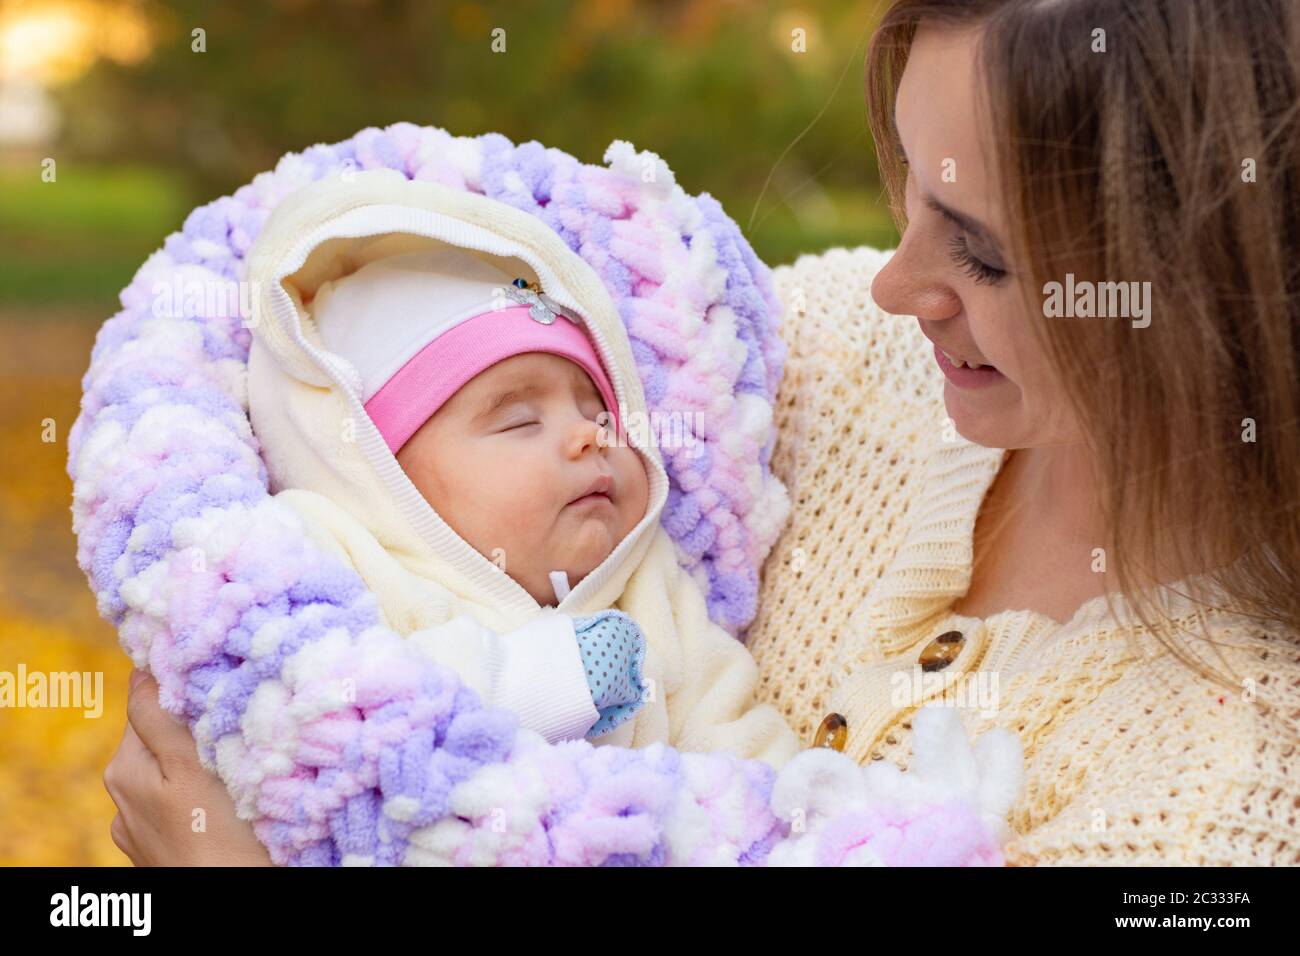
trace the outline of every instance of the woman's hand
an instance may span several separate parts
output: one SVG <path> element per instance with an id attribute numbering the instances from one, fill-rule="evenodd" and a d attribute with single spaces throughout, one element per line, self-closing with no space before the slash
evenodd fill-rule
<path id="1" fill-rule="evenodd" d="M 157 681 L 138 669 L 131 674 L 128 702 L 128 720 L 120 746 L 104 772 L 104 785 L 119 810 L 110 827 L 114 842 L 136 866 L 272 866 L 266 848 L 258 841 L 250 824 L 237 817 L 233 801 L 220 780 L 199 763 L 194 740 L 186 728 L 159 706 Z"/>

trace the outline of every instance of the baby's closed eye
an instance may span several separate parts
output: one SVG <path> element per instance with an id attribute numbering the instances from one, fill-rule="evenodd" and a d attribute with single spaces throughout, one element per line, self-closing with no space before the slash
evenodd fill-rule
<path id="1" fill-rule="evenodd" d="M 509 423 L 497 430 L 503 432 L 513 431 L 536 426 L 540 426 L 542 422 L 536 419 L 529 419 L 531 420 Z"/>

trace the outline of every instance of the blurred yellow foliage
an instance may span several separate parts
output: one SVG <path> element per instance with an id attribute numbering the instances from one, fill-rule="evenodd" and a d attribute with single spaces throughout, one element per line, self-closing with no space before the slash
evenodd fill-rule
<path id="1" fill-rule="evenodd" d="M 112 842 L 108 829 L 116 811 L 102 784 L 102 774 L 121 737 L 125 721 L 126 687 L 132 663 L 118 645 L 114 630 L 97 616 L 93 595 L 75 561 L 75 543 L 71 530 L 71 483 L 66 474 L 67 435 L 80 405 L 80 378 L 88 362 L 97 321 L 77 316 L 44 316 L 37 322 L 28 316 L 0 315 L 0 442 L 6 467 L 0 470 L 0 671 L 15 675 L 21 663 L 29 673 L 103 673 L 101 716 L 89 719 L 82 708 L 0 708 L 0 865 L 125 865 L 129 863 Z"/>
<path id="2" fill-rule="evenodd" d="M 15 673 L 21 661 L 29 672 L 101 672 L 103 676 L 103 710 L 99 718 L 87 718 L 82 708 L 0 708 L 0 865 L 119 865 L 127 862 L 110 838 L 109 826 L 116 811 L 102 784 L 102 770 L 118 745 L 124 725 L 127 680 L 132 664 L 116 645 L 100 645 L 74 633 L 11 613 L 0 606 L 0 670 Z"/>

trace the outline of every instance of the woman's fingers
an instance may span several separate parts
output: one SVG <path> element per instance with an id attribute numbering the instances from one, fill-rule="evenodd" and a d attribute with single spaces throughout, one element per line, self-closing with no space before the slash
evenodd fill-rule
<path id="1" fill-rule="evenodd" d="M 128 720 L 124 727 L 123 736 L 116 751 L 106 767 L 103 776 L 103 783 L 110 796 L 120 808 L 126 793 L 155 792 L 162 782 L 163 777 L 157 760 L 138 735 Z"/>
<path id="2" fill-rule="evenodd" d="M 239 818 L 233 801 L 220 779 L 201 766 L 190 732 L 160 707 L 156 680 L 133 673 L 128 697 L 128 721 L 119 747 L 104 774 L 105 785 L 119 810 L 109 829 L 115 845 L 137 866 L 234 865 L 273 865 L 249 823 Z"/>
<path id="3" fill-rule="evenodd" d="M 155 754 L 143 741 L 129 721 L 124 728 L 123 738 L 119 745 L 120 767 L 130 784 L 137 785 L 149 784 L 155 786 L 160 785 L 164 777 Z"/>
<path id="4" fill-rule="evenodd" d="M 138 678 L 136 671 L 132 676 L 128 697 L 128 724 L 135 732 L 142 743 L 154 756 L 159 770 L 165 779 L 168 775 L 168 770 L 176 761 L 193 755 L 195 743 L 187 728 L 160 707 L 157 682 L 148 674 Z"/>
<path id="5" fill-rule="evenodd" d="M 164 788 L 164 780 L 156 759 L 129 723 L 125 724 L 123 736 L 118 748 L 105 770 L 103 777 L 104 786 L 119 811 L 110 825 L 110 833 L 114 843 L 134 864 L 141 865 L 142 855 L 138 827 L 141 822 L 148 822 L 152 808 L 156 805 Z M 130 821 L 134 821 L 137 825 L 134 829 Z"/>
<path id="6" fill-rule="evenodd" d="M 122 814 L 118 812 L 114 817 L 110 826 L 110 834 L 113 841 L 120 851 L 130 859 L 134 865 L 137 861 L 137 852 Z"/>

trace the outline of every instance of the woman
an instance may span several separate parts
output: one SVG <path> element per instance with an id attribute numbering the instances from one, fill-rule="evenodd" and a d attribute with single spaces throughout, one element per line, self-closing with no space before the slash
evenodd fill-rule
<path id="1" fill-rule="evenodd" d="M 796 503 L 791 525 L 766 566 L 760 612 L 748 638 L 763 675 L 761 694 L 808 736 L 828 712 L 845 717 L 851 756 L 907 761 L 911 712 L 936 696 L 967 705 L 968 728 L 1011 727 L 1026 747 L 1027 787 L 1011 818 L 1010 863 L 1300 863 L 1300 784 L 1293 775 L 1300 697 L 1300 270 L 1300 15 L 1287 0 L 1170 0 L 1133 6 L 1113 0 L 899 0 L 887 13 L 868 54 L 868 103 L 882 170 L 904 232 L 896 253 L 835 250 L 776 271 L 790 346 L 774 464 Z M 200 769 L 186 731 L 160 715 L 147 679 L 131 695 L 131 727 L 105 780 L 123 812 L 114 823 L 115 840 L 137 863 L 265 860 L 249 828 L 235 820 L 222 787 Z M 191 806 L 211 806 L 206 840 L 158 830 L 160 820 L 188 825 Z"/>

